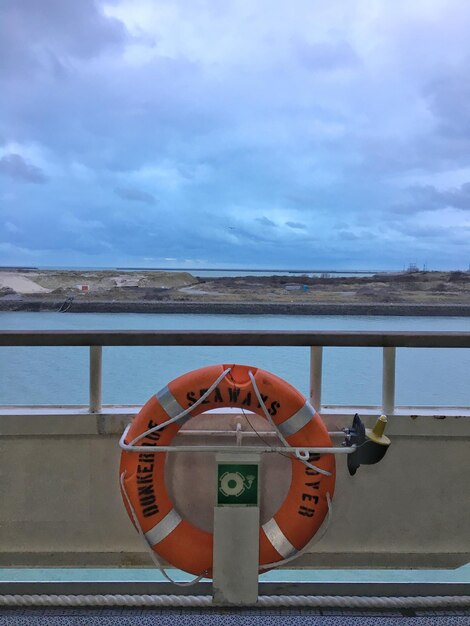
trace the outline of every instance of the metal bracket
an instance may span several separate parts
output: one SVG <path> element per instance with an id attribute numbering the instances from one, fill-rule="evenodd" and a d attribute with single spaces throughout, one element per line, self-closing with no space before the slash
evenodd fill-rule
<path id="1" fill-rule="evenodd" d="M 307 454 L 351 454 L 355 451 L 356 445 L 337 447 L 327 447 L 323 446 L 311 447 L 262 446 L 242 446 L 238 445 L 232 446 L 203 445 L 189 446 L 143 446 L 127 444 L 125 441 L 131 425 L 128 425 L 121 436 L 119 443 L 120 448 L 128 452 L 158 452 L 162 453 L 171 452 L 225 452 L 246 454 L 261 453 L 276 453 L 278 452 L 298 454 L 300 458 Z M 239 431 L 234 431 L 234 434 L 239 437 Z"/>

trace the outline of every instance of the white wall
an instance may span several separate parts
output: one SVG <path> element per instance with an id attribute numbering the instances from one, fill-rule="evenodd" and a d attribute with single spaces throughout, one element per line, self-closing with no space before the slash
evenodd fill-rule
<path id="1" fill-rule="evenodd" d="M 86 409 L 72 408 L 3 410 L 0 414 L 0 566 L 94 566 L 151 564 L 121 503 L 118 478 L 120 450 L 118 444 L 119 435 L 133 408 L 108 408 L 99 416 L 89 415 Z M 383 461 L 375 466 L 361 467 L 353 478 L 348 475 L 345 456 L 337 458 L 337 484 L 332 522 L 325 536 L 309 555 L 304 555 L 295 565 L 318 567 L 366 566 L 375 567 L 453 567 L 470 561 L 470 501 L 467 488 L 470 483 L 470 418 L 450 416 L 443 420 L 430 416 L 414 418 L 399 416 L 391 417 L 387 434 L 392 438 L 392 446 Z M 214 481 L 214 460 L 206 456 L 178 452 L 167 462 L 168 486 L 181 513 L 209 529 L 211 525 Z M 266 477 L 262 497 L 262 522 L 272 514 L 289 487 L 290 461 L 277 455 L 265 455 L 262 475 Z M 236 417 L 212 416 L 199 417 L 200 424 L 214 428 L 233 427 Z M 339 427 L 349 425 L 352 419 L 338 412 L 327 420 Z M 178 443 L 201 442 L 201 437 L 179 436 Z M 266 430 L 266 423 L 256 418 L 257 426 Z M 216 438 L 211 444 L 234 440 Z M 194 419 L 185 426 L 194 429 Z"/>

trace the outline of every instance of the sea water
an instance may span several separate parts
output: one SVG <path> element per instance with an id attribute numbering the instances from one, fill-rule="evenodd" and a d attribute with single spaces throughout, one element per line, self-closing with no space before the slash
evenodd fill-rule
<path id="1" fill-rule="evenodd" d="M 81 330 L 255 330 L 440 331 L 470 331 L 470 317 L 428 317 L 260 315 L 130 314 L 78 314 L 1 312 L 0 329 Z M 309 387 L 309 349 L 304 347 L 104 347 L 103 352 L 103 403 L 142 404 L 153 394 L 174 378 L 190 370 L 216 363 L 243 363 L 269 370 L 288 381 L 307 396 Z M 89 350 L 85 347 L 6 347 L 0 349 L 0 405 L 17 404 L 86 404 L 88 400 L 88 366 Z M 470 406 L 470 349 L 433 349 L 399 348 L 397 352 L 396 405 L 419 406 Z M 336 347 L 324 349 L 322 404 L 372 405 L 381 403 L 382 353 L 381 348 L 363 348 Z"/>

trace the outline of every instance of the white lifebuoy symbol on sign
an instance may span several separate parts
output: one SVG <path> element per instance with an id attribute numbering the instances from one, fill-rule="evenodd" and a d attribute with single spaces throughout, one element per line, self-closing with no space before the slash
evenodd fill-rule
<path id="1" fill-rule="evenodd" d="M 220 479 L 220 490 L 226 497 L 231 496 L 238 497 L 245 491 L 244 476 L 238 472 L 225 472 Z"/>

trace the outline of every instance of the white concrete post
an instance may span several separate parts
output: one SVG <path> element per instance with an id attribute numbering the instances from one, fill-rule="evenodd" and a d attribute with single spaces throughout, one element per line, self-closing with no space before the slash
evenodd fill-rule
<path id="1" fill-rule="evenodd" d="M 323 346 L 311 346 L 310 351 L 310 401 L 316 411 L 320 411 L 321 405 L 322 372 L 322 368 Z"/>
<path id="2" fill-rule="evenodd" d="M 243 455 L 241 461 L 239 455 L 224 453 L 220 453 L 216 455 L 217 469 L 217 505 L 214 509 L 214 545 L 213 568 L 213 602 L 220 605 L 252 605 L 258 600 L 259 551 L 259 522 L 260 518 L 259 501 L 259 470 L 260 454 Z M 243 495 L 243 486 L 247 484 L 246 476 L 242 469 L 244 464 L 252 469 L 256 466 L 255 504 L 222 503 L 219 497 L 220 484 L 226 488 L 227 500 L 236 501 L 238 497 Z M 224 467 L 230 470 L 221 476 Z M 236 467 L 241 470 L 237 476 Z"/>
<path id="3" fill-rule="evenodd" d="M 90 413 L 100 413 L 102 406 L 102 346 L 90 346 L 89 369 L 89 407 Z"/>
<path id="4" fill-rule="evenodd" d="M 384 414 L 393 414 L 395 409 L 395 375 L 396 353 L 396 347 L 383 347 L 383 373 L 382 396 L 382 409 Z"/>

